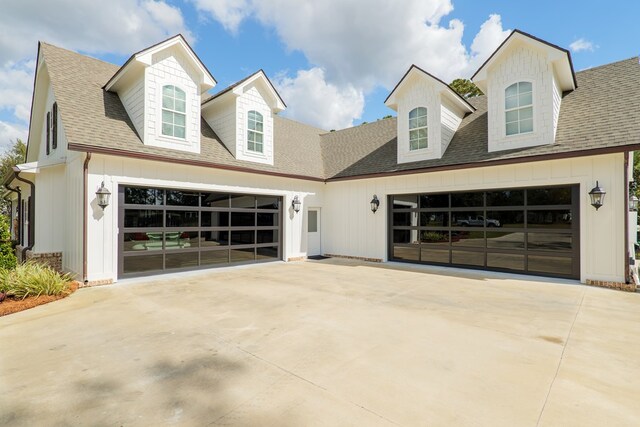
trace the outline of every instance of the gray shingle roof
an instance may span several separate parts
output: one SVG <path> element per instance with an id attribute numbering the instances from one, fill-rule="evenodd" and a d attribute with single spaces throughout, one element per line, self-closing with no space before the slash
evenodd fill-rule
<path id="1" fill-rule="evenodd" d="M 487 152 L 487 110 L 485 96 L 468 100 L 477 110 L 465 117 L 442 159 L 396 164 L 396 118 L 391 118 L 331 133 L 278 116 L 274 120 L 275 149 L 273 166 L 236 160 L 205 121 L 201 122 L 201 154 L 144 146 L 116 93 L 105 92 L 101 87 L 118 71 L 118 66 L 43 43 L 41 49 L 52 83 L 61 118 L 69 144 L 112 151 L 124 155 L 150 155 L 170 161 L 180 161 L 249 169 L 259 172 L 276 173 L 321 179 L 339 178 L 380 173 L 388 173 L 496 161 L 535 156 L 576 152 L 601 148 L 640 144 L 640 98 L 637 94 L 640 83 L 640 67 L 637 57 L 577 73 L 579 88 L 563 97 L 555 144 L 493 153 Z"/>

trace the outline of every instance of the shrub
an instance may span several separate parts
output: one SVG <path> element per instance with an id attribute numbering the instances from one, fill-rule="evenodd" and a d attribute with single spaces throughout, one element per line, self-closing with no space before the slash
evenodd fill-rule
<path id="1" fill-rule="evenodd" d="M 11 270 L 3 268 L 0 269 L 0 292 L 4 292 L 8 296 L 21 299 L 31 296 L 50 295 L 60 295 L 69 292 L 69 285 L 72 279 L 71 275 L 67 274 L 61 274 L 48 266 L 31 261 L 17 265 L 15 269 Z"/>
<path id="2" fill-rule="evenodd" d="M 0 215 L 0 268 L 11 269 L 16 266 L 16 259 L 14 251 L 12 246 L 11 239 L 9 219 L 6 215 Z"/>

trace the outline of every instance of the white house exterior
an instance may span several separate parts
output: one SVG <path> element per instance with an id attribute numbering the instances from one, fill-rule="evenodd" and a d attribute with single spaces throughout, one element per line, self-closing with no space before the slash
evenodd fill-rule
<path id="1" fill-rule="evenodd" d="M 262 70 L 211 96 L 207 94 L 217 82 L 180 35 L 134 54 L 122 68 L 43 43 L 39 44 L 27 158 L 5 183 L 15 219 L 14 235 L 25 258 L 40 258 L 90 284 L 110 283 L 126 277 L 257 262 L 302 260 L 311 255 L 341 256 L 382 262 L 395 261 L 463 267 L 577 279 L 581 282 L 623 287 L 633 283 L 633 230 L 636 220 L 628 205 L 632 151 L 640 147 L 640 102 L 636 96 L 640 73 L 637 57 L 574 74 L 568 51 L 515 30 L 473 77 L 486 96 L 464 100 L 447 85 L 418 67 L 411 67 L 385 102 L 398 116 L 332 133 L 279 117 L 286 105 Z M 607 191 L 600 209 L 592 208 L 589 192 L 597 183 Z M 102 185 L 112 193 L 108 207 L 99 207 L 96 192 Z M 371 212 L 374 194 L 380 202 L 378 212 Z"/>

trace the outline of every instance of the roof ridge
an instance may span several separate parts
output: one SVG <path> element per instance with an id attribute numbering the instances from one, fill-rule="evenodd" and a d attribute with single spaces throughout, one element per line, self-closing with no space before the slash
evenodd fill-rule
<path id="1" fill-rule="evenodd" d="M 42 45 L 46 45 L 75 55 L 105 64 L 116 67 L 120 67 L 118 65 L 89 55 L 85 53 L 81 53 L 67 48 L 56 45 L 43 41 L 38 41 Z"/>
<path id="2" fill-rule="evenodd" d="M 577 71 L 576 74 L 579 74 L 599 69 L 600 68 L 611 66 L 625 62 L 633 60 L 636 60 L 640 65 L 640 56 L 636 55 L 631 57 L 616 61 L 598 65 Z"/>
<path id="3" fill-rule="evenodd" d="M 326 130 L 310 124 L 306 123 L 287 117 L 276 114 L 272 117 L 292 122 L 321 132 L 321 135 L 328 133 L 330 132 Z"/>

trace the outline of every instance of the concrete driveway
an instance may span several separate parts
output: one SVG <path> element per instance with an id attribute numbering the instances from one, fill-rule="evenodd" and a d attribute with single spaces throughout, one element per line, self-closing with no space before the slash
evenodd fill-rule
<path id="1" fill-rule="evenodd" d="M 640 414 L 640 295 L 588 287 L 566 282 L 493 274 L 325 260 L 294 263 L 280 263 L 182 275 L 81 290 L 66 299 L 0 319 L 0 425 L 247 425 L 274 426 L 343 425 L 366 426 L 382 425 L 637 426 Z"/>

